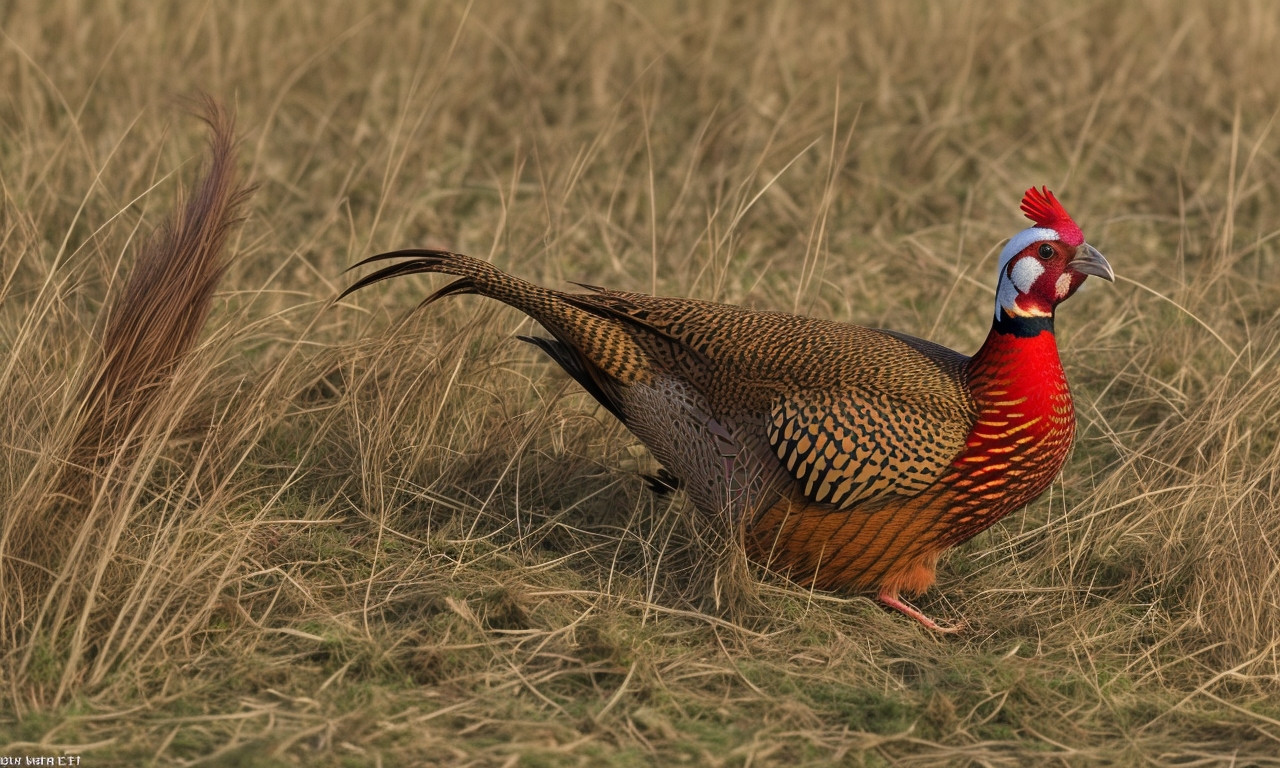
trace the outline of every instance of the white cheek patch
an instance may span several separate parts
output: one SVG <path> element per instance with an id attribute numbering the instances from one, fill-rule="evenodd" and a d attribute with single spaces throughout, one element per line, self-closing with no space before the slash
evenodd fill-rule
<path id="1" fill-rule="evenodd" d="M 1065 298 L 1070 290 L 1072 280 L 1069 274 L 1065 273 L 1060 275 L 1055 284 L 1056 297 L 1060 300 Z"/>
<path id="2" fill-rule="evenodd" d="M 1019 293 L 1027 293 L 1035 282 L 1045 271 L 1043 265 L 1036 259 L 1024 257 L 1016 262 L 1010 271 L 1010 278 Z"/>
<path id="3" fill-rule="evenodd" d="M 997 317 L 1002 310 L 1005 315 L 1033 315 L 1042 314 L 1034 310 L 1029 311 L 1017 304 L 1018 297 L 1028 292 L 1039 277 L 1044 274 L 1045 269 L 1038 259 L 1030 256 L 1017 260 L 1006 274 L 1002 272 L 997 290 Z"/>

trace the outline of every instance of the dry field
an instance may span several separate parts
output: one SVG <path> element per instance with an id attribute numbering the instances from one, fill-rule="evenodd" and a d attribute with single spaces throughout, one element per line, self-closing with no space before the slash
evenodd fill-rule
<path id="1" fill-rule="evenodd" d="M 1118 765 L 1280 765 L 1280 129 L 1280 13 L 1271 2 L 770 2 L 559 2 L 179 3 L 12 0 L 0 5 L 0 736 L 0 755 L 83 755 L 82 765 Z M 648 460 L 631 436 L 516 334 L 537 330 L 514 311 L 470 296 L 411 311 L 442 280 L 424 277 L 386 283 L 334 305 L 350 263 L 389 247 L 442 246 L 490 259 L 516 274 L 558 287 L 570 280 L 796 311 L 914 333 L 971 353 L 989 328 L 1000 241 L 1025 225 L 1016 208 L 1024 188 L 1051 186 L 1119 273 L 1114 286 L 1094 281 L 1059 312 L 1058 333 L 1079 416 L 1079 439 L 1062 477 L 1043 498 L 948 555 L 921 607 L 940 618 L 967 617 L 970 632 L 940 638 L 860 597 L 814 593 L 756 572 L 731 606 L 706 600 L 717 554 L 682 496 L 656 497 L 639 477 Z M 235 110 L 240 178 L 256 187 L 225 247 L 230 261 L 196 345 L 158 382 L 127 436 L 81 461 L 83 382 L 92 378 L 107 317 L 142 249 L 208 164 L 207 131 L 184 100 L 204 92 Z"/>

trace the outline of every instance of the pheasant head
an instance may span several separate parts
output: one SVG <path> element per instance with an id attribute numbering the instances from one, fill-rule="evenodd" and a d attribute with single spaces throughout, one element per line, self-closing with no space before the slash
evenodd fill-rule
<path id="1" fill-rule="evenodd" d="M 1024 195 L 1020 208 L 1034 224 L 1011 238 L 1000 254 L 995 318 L 997 323 L 1020 318 L 1052 318 L 1057 304 L 1071 296 L 1090 274 L 1112 282 L 1115 273 L 1101 253 L 1086 242 L 1080 229 L 1050 191 L 1044 187 L 1038 190 L 1032 186 Z"/>

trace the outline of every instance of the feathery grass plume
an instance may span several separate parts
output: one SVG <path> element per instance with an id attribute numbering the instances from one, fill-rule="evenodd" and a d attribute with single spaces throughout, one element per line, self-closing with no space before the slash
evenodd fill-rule
<path id="1" fill-rule="evenodd" d="M 209 168 L 185 203 L 181 193 L 172 218 L 145 244 L 124 287 L 110 303 L 100 346 L 101 361 L 91 369 L 81 388 L 82 421 L 71 455 L 73 463 L 89 468 L 128 446 L 131 436 L 182 357 L 194 347 L 208 314 L 213 293 L 228 264 L 222 253 L 229 233 L 238 220 L 253 188 L 236 185 L 234 117 L 207 95 L 200 100 L 201 115 L 211 128 Z"/>
<path id="2" fill-rule="evenodd" d="M 226 269 L 225 244 L 252 190 L 236 182 L 234 119 L 210 97 L 198 101 L 198 113 L 211 129 L 209 167 L 189 194 L 180 188 L 174 211 L 139 251 L 136 264 L 119 291 L 107 301 L 100 337 L 70 405 L 47 426 L 46 449 L 17 491 L 0 526 L 0 633 L 6 641 L 3 669 L 9 679 L 21 682 L 30 701 L 59 702 L 85 679 L 102 679 L 109 664 L 134 643 L 154 641 L 141 627 L 164 627 L 165 607 L 197 600 L 182 590 L 182 579 L 201 571 L 189 562 L 164 567 L 157 550 L 175 551 L 174 542 L 196 549 L 202 544 L 174 520 L 148 513 L 157 458 L 207 381 L 203 375 L 183 378 L 179 367 L 200 338 L 218 281 Z M 165 581 L 165 573 L 181 574 L 174 585 Z"/>

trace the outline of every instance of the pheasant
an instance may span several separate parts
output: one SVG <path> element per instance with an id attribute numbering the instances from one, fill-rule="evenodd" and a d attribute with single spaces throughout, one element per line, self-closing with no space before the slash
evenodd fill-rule
<path id="1" fill-rule="evenodd" d="M 999 255 L 994 320 L 985 342 L 972 357 L 903 333 L 691 299 L 657 297 L 584 285 L 585 293 L 558 292 L 514 278 L 486 262 L 447 251 L 412 249 L 374 255 L 354 266 L 403 257 L 355 282 L 339 297 L 388 278 L 430 271 L 458 276 L 421 304 L 454 294 L 479 294 L 506 303 L 536 320 L 553 338 L 529 338 L 640 439 L 699 510 L 710 515 L 726 514 L 740 526 L 749 556 L 798 583 L 816 588 L 875 593 L 879 602 L 936 631 L 956 631 L 963 623 L 939 624 L 900 598 L 919 594 L 935 583 L 938 555 L 975 535 L 1044 492 L 1063 465 L 1074 437 L 1074 409 L 1054 338 L 1054 309 L 1093 275 L 1113 282 L 1114 272 L 1047 188 L 1030 188 L 1020 207 L 1034 225 L 1012 236 Z"/>

